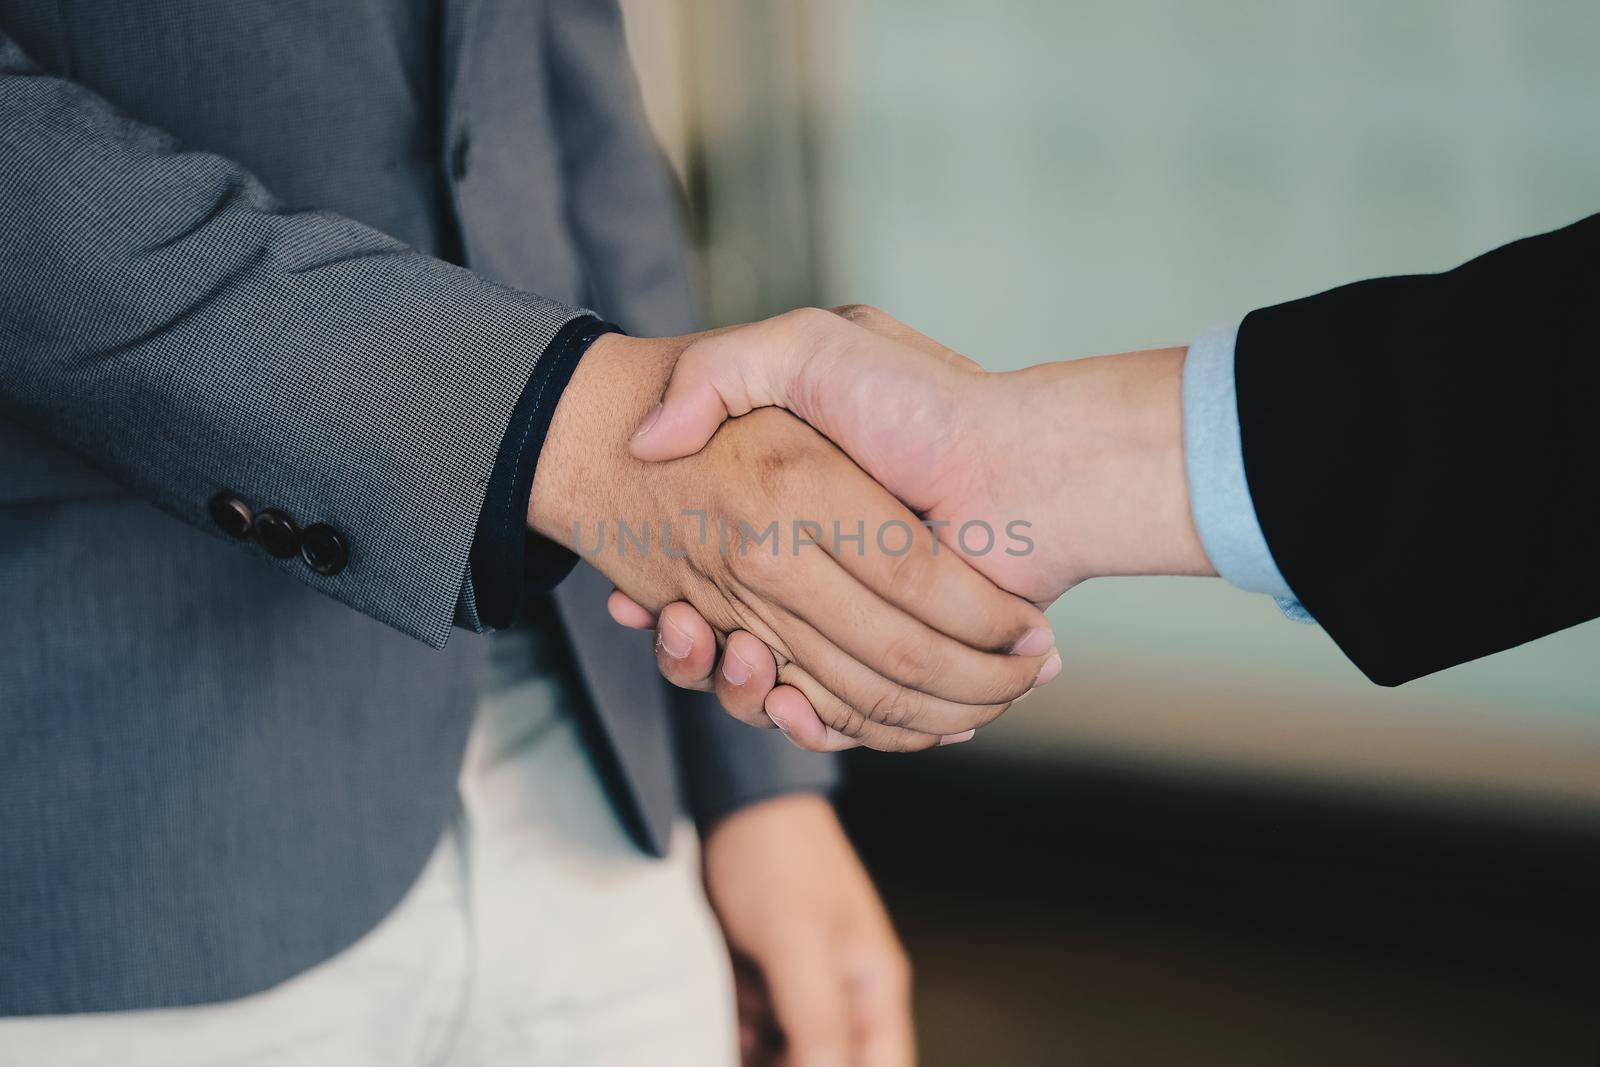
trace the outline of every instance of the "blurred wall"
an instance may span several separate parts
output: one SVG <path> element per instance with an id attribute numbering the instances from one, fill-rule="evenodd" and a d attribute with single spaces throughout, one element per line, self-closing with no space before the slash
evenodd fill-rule
<path id="1" fill-rule="evenodd" d="M 653 120 L 671 147 L 695 209 L 707 307 L 713 321 L 733 321 L 803 303 L 874 302 L 997 370 L 1050 359 L 1180 342 L 1251 309 L 1366 276 L 1442 269 L 1502 242 L 1600 211 L 1600 11 L 1591 0 L 1099 0 L 1095 2 L 844 0 L 799 4 L 770 0 L 635 0 L 625 5 Z M 1319 630 L 1284 622 L 1269 602 L 1207 581 L 1135 579 L 1090 583 L 1052 610 L 1068 668 L 1063 679 L 985 733 L 973 748 L 1048 761 L 1052 754 L 1176 762 L 1198 773 L 1267 775 L 1408 792 L 1432 799 L 1600 811 L 1600 623 L 1391 691 L 1369 686 Z M 1515 560 L 1488 560 L 1463 582 L 1516 581 Z"/>

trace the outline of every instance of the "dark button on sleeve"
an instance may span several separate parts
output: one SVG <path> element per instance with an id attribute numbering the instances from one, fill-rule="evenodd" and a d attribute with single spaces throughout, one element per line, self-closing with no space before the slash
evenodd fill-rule
<path id="1" fill-rule="evenodd" d="M 222 531 L 231 537 L 241 539 L 248 537 L 252 529 L 253 517 L 252 511 L 244 501 L 229 491 L 222 491 L 213 496 L 208 503 L 208 511 L 212 519 Z"/>
<path id="2" fill-rule="evenodd" d="M 348 547 L 344 538 L 336 529 L 324 522 L 310 525 L 303 533 L 300 540 L 300 555 L 307 565 L 320 574 L 327 576 L 338 574 L 345 566 L 348 560 Z"/>
<path id="3" fill-rule="evenodd" d="M 268 553 L 278 558 L 289 558 L 296 555 L 300 548 L 300 533 L 293 519 L 283 512 L 275 509 L 267 509 L 258 514 L 254 521 L 254 530 L 257 540 Z"/>

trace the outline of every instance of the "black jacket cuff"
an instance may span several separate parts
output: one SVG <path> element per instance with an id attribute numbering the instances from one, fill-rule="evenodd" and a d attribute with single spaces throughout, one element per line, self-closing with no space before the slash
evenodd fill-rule
<path id="1" fill-rule="evenodd" d="M 596 338 L 620 329 L 593 316 L 582 316 L 565 324 L 539 360 L 515 406 L 494 464 L 469 558 L 479 617 L 488 628 L 505 629 L 518 619 L 524 597 L 530 592 L 547 592 L 568 575 L 577 562 L 577 555 L 556 543 L 528 531 L 526 518 L 537 461 L 560 397 L 584 354 Z"/>

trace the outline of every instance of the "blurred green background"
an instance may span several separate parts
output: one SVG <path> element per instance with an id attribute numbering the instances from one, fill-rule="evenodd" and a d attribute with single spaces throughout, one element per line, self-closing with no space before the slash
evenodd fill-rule
<path id="1" fill-rule="evenodd" d="M 1592 1064 L 1600 1054 L 1597 894 L 1600 889 L 1600 621 L 1390 691 L 1369 685 L 1319 629 L 1286 622 L 1269 601 L 1210 580 L 1132 579 L 1088 583 L 1052 609 L 1066 674 L 967 745 L 922 760 L 858 758 L 844 810 L 896 913 L 919 968 L 920 1027 L 929 1064 Z M 685 185 L 708 318 L 736 322 L 803 304 L 874 303 L 992 368 L 1177 343 L 1267 305 L 1366 277 L 1444 269 L 1507 241 L 1600 212 L 1600 3 L 1570 0 L 626 0 L 631 40 L 649 114 Z M 1489 557 L 1463 584 L 1517 583 L 1518 559 Z M 1497 507 L 1496 486 L 1483 485 L 1481 507 Z"/>
<path id="2" fill-rule="evenodd" d="M 1444 269 L 1504 242 L 1600 211 L 1600 7 L 1591 0 L 985 0 L 815 0 L 811 3 L 635 0 L 628 12 L 647 105 L 691 192 L 708 310 L 714 322 L 737 321 L 807 303 L 872 302 L 993 368 L 1183 342 L 1249 310 L 1368 276 Z M 1600 623 L 1390 691 L 1370 686 L 1317 628 L 1287 624 L 1268 601 L 1210 582 L 1135 578 L 1089 583 L 1052 611 L 1068 665 L 1065 680 L 983 734 L 981 746 L 1039 758 L 1082 752 L 1470 795 L 1490 793 L 1514 802 L 1600 804 Z M 1517 582 L 1517 560 L 1488 558 L 1463 583 Z M 1482 507 L 1496 507 L 1495 486 L 1483 486 Z"/>

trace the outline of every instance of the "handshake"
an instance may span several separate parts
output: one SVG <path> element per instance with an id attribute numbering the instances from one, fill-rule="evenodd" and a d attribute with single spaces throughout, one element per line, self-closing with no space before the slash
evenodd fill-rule
<path id="1" fill-rule="evenodd" d="M 657 629 L 657 659 L 667 679 L 686 688 L 714 690 L 726 711 L 748 724 L 781 728 L 799 747 L 823 752 L 857 745 L 905 752 L 960 741 L 1061 671 L 1061 659 L 1042 609 L 1087 577 L 1141 574 L 1214 574 L 1191 517 L 1184 465 L 1181 389 L 1184 349 L 1165 349 L 1042 365 L 995 374 L 871 307 L 828 310 L 802 309 L 758 323 L 684 337 L 646 340 L 607 334 L 593 344 L 561 399 L 536 469 L 528 519 L 531 529 L 578 552 L 615 583 L 610 612 L 623 625 Z"/>

